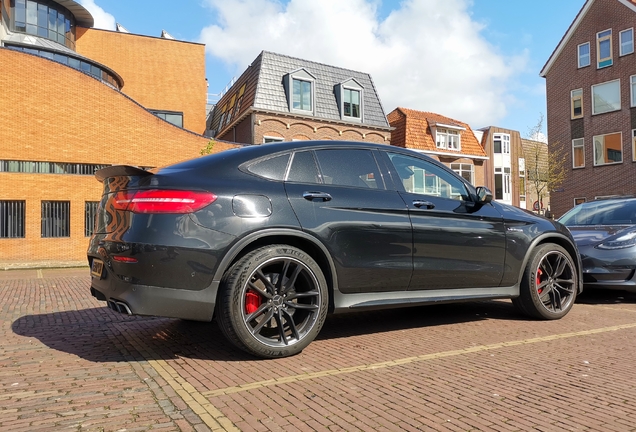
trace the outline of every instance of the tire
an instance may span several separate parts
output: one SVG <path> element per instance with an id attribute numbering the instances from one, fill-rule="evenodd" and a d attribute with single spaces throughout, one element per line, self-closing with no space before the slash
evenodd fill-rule
<path id="1" fill-rule="evenodd" d="M 301 250 L 287 245 L 270 245 L 251 252 L 240 259 L 226 272 L 221 283 L 215 314 L 224 335 L 235 346 L 255 356 L 263 358 L 275 358 L 291 356 L 300 352 L 313 341 L 323 326 L 328 311 L 328 292 L 326 280 L 318 264 L 307 254 Z"/>
<path id="2" fill-rule="evenodd" d="M 539 246 L 534 250 L 524 270 L 520 288 L 520 296 L 512 300 L 513 304 L 519 311 L 528 316 L 539 319 L 548 320 L 560 319 L 567 314 L 574 304 L 578 288 L 578 274 L 574 261 L 568 252 L 561 246 L 551 243 L 547 243 Z"/>

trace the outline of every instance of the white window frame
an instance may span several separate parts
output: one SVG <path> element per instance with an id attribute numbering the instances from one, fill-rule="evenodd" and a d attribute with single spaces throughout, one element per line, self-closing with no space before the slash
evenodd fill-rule
<path id="1" fill-rule="evenodd" d="M 585 168 L 585 147 L 584 138 L 578 138 L 572 140 L 572 168 L 575 169 Z M 579 148 L 583 149 L 582 150 L 583 156 L 583 161 L 582 165 L 578 166 L 576 165 L 575 150 Z"/>
<path id="2" fill-rule="evenodd" d="M 571 119 L 576 119 L 584 117 L 583 94 L 583 89 L 581 88 L 579 89 L 575 89 L 571 91 Z M 575 113 L 575 106 L 574 104 L 576 100 L 580 101 L 581 110 L 581 114 L 577 115 Z M 575 97 L 575 92 L 578 93 Z"/>
<path id="3" fill-rule="evenodd" d="M 587 42 L 577 46 L 577 48 L 578 68 L 581 68 L 590 66 L 591 62 L 591 53 L 590 44 L 591 43 Z M 584 47 L 582 46 L 587 46 L 587 54 L 586 54 L 582 56 L 581 51 L 581 47 Z M 584 64 L 583 59 L 587 59 L 587 63 Z"/>
<path id="4" fill-rule="evenodd" d="M 597 69 L 608 67 L 613 65 L 613 54 L 612 33 L 612 29 L 610 28 L 597 33 L 596 38 L 597 60 Z M 609 41 L 609 56 L 607 57 L 601 58 L 601 43 L 606 42 L 604 41 Z M 605 34 L 605 33 L 609 32 L 609 34 Z M 606 35 L 601 36 L 602 34 Z"/>
<path id="5" fill-rule="evenodd" d="M 347 120 L 360 121 L 362 120 L 363 90 L 359 88 L 355 88 L 347 86 L 342 86 L 342 118 Z M 358 112 L 359 116 L 347 115 L 345 114 L 344 105 L 345 102 L 344 97 L 346 89 L 352 92 L 357 92 L 359 96 Z M 350 111 L 353 112 L 353 109 Z"/>
<path id="6" fill-rule="evenodd" d="M 634 35 L 633 28 L 629 28 L 619 32 L 619 56 L 622 56 L 634 53 Z M 626 43 L 623 39 L 623 35 L 629 33 L 630 33 L 629 39 Z M 628 50 L 624 50 L 625 45 L 629 46 Z"/>
<path id="7" fill-rule="evenodd" d="M 461 135 L 460 131 L 446 128 L 437 127 L 435 131 L 435 139 L 437 148 L 450 150 L 457 151 L 461 151 Z"/>
<path id="8" fill-rule="evenodd" d="M 601 114 L 609 112 L 618 111 L 620 110 L 622 105 L 621 96 L 620 79 L 615 79 L 617 80 L 613 80 L 597 84 L 591 86 L 592 113 L 594 115 Z M 600 112 L 596 112 L 595 95 L 595 88 L 606 85 L 610 84 L 612 83 L 618 83 L 619 104 L 618 108 Z"/>
<path id="9" fill-rule="evenodd" d="M 574 206 L 580 205 L 581 204 L 587 202 L 587 201 L 586 197 L 578 197 L 573 199 Z M 576 202 L 579 201 L 581 202 Z"/>
<path id="10" fill-rule="evenodd" d="M 263 144 L 266 144 L 279 142 L 283 142 L 286 140 L 282 137 L 270 136 L 263 136 Z"/>
<path id="11" fill-rule="evenodd" d="M 622 132 L 613 132 L 615 133 L 610 133 L 598 135 L 593 136 L 593 142 L 594 162 L 594 166 L 600 166 L 615 165 L 623 163 L 623 153 Z M 616 134 L 620 135 L 621 151 L 621 160 L 617 162 L 603 163 L 597 163 L 596 152 L 596 146 L 597 138 L 604 137 L 611 135 L 616 135 Z M 603 138 L 603 148 L 605 148 L 605 143 Z"/>
<path id="12" fill-rule="evenodd" d="M 315 82 L 316 78 L 306 70 L 304 68 L 300 68 L 285 75 L 283 80 L 287 96 L 288 96 L 288 107 L 290 112 L 307 115 L 315 115 Z M 294 81 L 296 80 L 302 82 L 306 82 L 310 84 L 310 108 L 308 109 L 294 108 Z"/>
<path id="13" fill-rule="evenodd" d="M 526 175 L 525 162 L 525 158 L 518 158 L 519 172 L 520 185 L 519 192 L 519 197 L 520 201 L 526 201 L 527 192 Z"/>
<path id="14" fill-rule="evenodd" d="M 632 161 L 635 162 L 636 162 L 636 129 L 632 129 Z"/>
<path id="15" fill-rule="evenodd" d="M 632 75 L 631 77 L 630 75 L 630 106 L 632 107 L 636 106 L 636 75 Z"/>
<path id="16" fill-rule="evenodd" d="M 450 168 L 461 177 L 465 180 L 467 180 L 470 184 L 474 184 L 474 164 L 456 163 L 451 163 Z M 462 175 L 466 172 L 470 178 L 469 180 Z"/>
<path id="17" fill-rule="evenodd" d="M 497 133 L 493 135 L 493 154 L 505 154 L 510 155 L 511 138 L 511 134 L 501 133 Z M 499 153 L 495 152 L 494 141 L 501 141 L 501 152 Z"/>

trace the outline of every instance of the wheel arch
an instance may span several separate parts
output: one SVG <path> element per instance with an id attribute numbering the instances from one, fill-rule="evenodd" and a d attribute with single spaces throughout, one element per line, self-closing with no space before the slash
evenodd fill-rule
<path id="1" fill-rule="evenodd" d="M 564 248 L 570 255 L 574 261 L 577 270 L 578 278 L 578 293 L 582 292 L 583 287 L 582 274 L 582 265 L 578 251 L 573 242 L 565 235 L 558 233 L 545 233 L 533 240 L 525 255 L 524 259 L 520 268 L 520 273 L 518 279 L 518 286 L 521 286 L 521 284 L 525 268 L 534 250 L 541 245 L 548 243 L 554 243 Z"/>
<path id="2" fill-rule="evenodd" d="M 335 266 L 327 248 L 315 238 L 304 232 L 291 229 L 270 229 L 253 233 L 243 238 L 238 242 L 232 246 L 221 261 L 214 276 L 214 281 L 220 281 L 227 270 L 242 257 L 254 250 L 264 246 L 279 244 L 286 244 L 300 249 L 311 256 L 317 263 L 323 272 L 328 285 L 329 299 L 329 312 L 334 311 L 334 292 L 338 291 L 338 287 Z"/>

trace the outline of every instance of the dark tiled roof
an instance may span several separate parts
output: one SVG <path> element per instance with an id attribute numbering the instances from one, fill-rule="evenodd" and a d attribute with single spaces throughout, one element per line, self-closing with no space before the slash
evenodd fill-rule
<path id="1" fill-rule="evenodd" d="M 384 127 L 389 127 L 385 114 L 371 76 L 367 73 L 359 72 L 270 52 L 264 50 L 237 80 L 230 90 L 223 96 L 216 106 L 210 128 L 218 131 L 218 123 L 223 107 L 231 105 L 233 95 L 238 94 L 240 88 L 245 84 L 244 96 L 240 109 L 232 118 L 230 123 L 225 122 L 225 126 L 220 129 L 225 129 L 237 120 L 250 108 L 286 114 L 290 113 L 283 79 L 288 73 L 303 69 L 315 78 L 315 114 L 312 118 L 342 122 L 334 89 L 337 84 L 353 79 L 363 87 L 363 126 Z"/>

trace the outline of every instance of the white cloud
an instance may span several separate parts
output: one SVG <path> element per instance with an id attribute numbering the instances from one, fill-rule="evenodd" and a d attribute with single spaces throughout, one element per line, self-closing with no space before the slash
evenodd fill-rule
<path id="1" fill-rule="evenodd" d="M 104 29 L 109 30 L 115 30 L 116 22 L 114 16 L 106 12 L 106 11 L 96 4 L 94 0 L 79 0 L 79 3 L 90 12 L 94 19 L 94 28 Z"/>
<path id="2" fill-rule="evenodd" d="M 506 105 L 515 101 L 505 87 L 511 77 L 526 66 L 527 53 L 514 58 L 504 58 L 481 35 L 483 25 L 472 20 L 468 8 L 471 0 L 405 0 L 383 20 L 378 18 L 377 9 L 378 0 L 291 0 L 285 3 L 275 0 L 204 0 L 217 14 L 219 23 L 203 28 L 199 40 L 205 43 L 208 53 L 222 60 L 240 74 L 261 51 L 265 50 L 370 73 L 375 83 L 387 114 L 397 106 L 434 112 L 461 120 L 478 127 L 494 124 L 506 115 Z"/>

